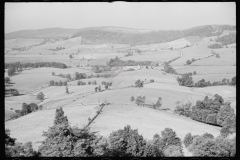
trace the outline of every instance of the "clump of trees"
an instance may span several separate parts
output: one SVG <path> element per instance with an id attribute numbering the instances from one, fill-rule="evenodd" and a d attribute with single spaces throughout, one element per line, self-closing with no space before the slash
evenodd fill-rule
<path id="1" fill-rule="evenodd" d="M 100 65 L 94 65 L 96 66 L 92 66 L 92 70 L 96 73 L 100 73 L 109 71 L 112 69 L 108 66 Z"/>
<path id="2" fill-rule="evenodd" d="M 113 58 L 115 59 L 109 59 L 111 60 L 107 62 L 107 66 L 113 67 L 116 66 L 139 66 L 137 65 L 145 66 L 149 66 L 151 65 L 151 61 L 135 61 L 131 60 L 125 61 L 122 60 L 117 57 Z"/>
<path id="3" fill-rule="evenodd" d="M 217 43 L 213 44 L 212 44 L 208 46 L 208 48 L 215 49 L 222 48 L 222 45 Z"/>
<path id="4" fill-rule="evenodd" d="M 153 83 L 154 81 L 154 79 L 150 79 L 150 82 Z"/>
<path id="5" fill-rule="evenodd" d="M 139 106 L 143 105 L 144 104 L 145 104 L 146 97 L 144 96 L 137 96 L 136 100 L 135 98 L 135 103 Z"/>
<path id="6" fill-rule="evenodd" d="M 173 74 L 177 74 L 177 73 L 173 67 L 168 64 L 169 63 L 164 62 L 164 71 L 167 73 Z"/>
<path id="7" fill-rule="evenodd" d="M 197 60 L 193 58 L 191 59 L 193 60 L 188 60 L 186 61 L 186 65 L 189 65 L 195 61 Z"/>
<path id="8" fill-rule="evenodd" d="M 78 86 L 82 85 L 86 85 L 86 83 L 82 81 L 79 80 L 77 83 Z"/>
<path id="9" fill-rule="evenodd" d="M 42 108 L 42 106 L 40 107 L 36 104 L 35 103 L 31 103 L 29 104 L 23 103 L 22 105 L 22 109 L 20 110 L 15 110 L 15 115 L 14 113 L 11 117 L 11 119 L 16 119 L 23 116 L 36 111 L 39 110 L 43 109 Z"/>
<path id="10" fill-rule="evenodd" d="M 190 74 L 183 74 L 181 78 L 179 77 L 177 77 L 177 80 L 180 86 L 183 86 L 192 87 L 194 84 L 193 80 Z"/>
<path id="11" fill-rule="evenodd" d="M 61 80 L 58 82 L 56 82 L 53 80 L 49 82 L 49 85 L 52 86 L 66 86 L 67 85 L 67 81 L 62 82 Z"/>

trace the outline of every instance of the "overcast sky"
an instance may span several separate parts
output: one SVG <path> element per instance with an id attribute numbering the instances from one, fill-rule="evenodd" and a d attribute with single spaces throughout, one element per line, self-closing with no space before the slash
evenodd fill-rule
<path id="1" fill-rule="evenodd" d="M 87 27 L 112 26 L 141 29 L 164 30 L 177 30 L 186 29 L 202 25 L 225 24 L 236 25 L 236 7 L 234 2 L 210 2 L 198 3 L 194 2 L 190 3 L 186 2 L 162 3 L 131 3 L 125 2 L 103 3 L 89 3 L 91 2 L 83 3 L 23 3 L 5 3 L 5 33 L 21 30 L 32 29 L 39 29 L 56 27 L 78 29 Z"/>

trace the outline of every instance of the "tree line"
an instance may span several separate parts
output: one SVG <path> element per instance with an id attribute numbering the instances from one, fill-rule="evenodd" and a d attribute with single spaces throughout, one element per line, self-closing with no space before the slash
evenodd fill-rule
<path id="1" fill-rule="evenodd" d="M 231 82 L 230 80 L 225 78 L 221 81 L 215 81 L 211 83 L 212 82 L 208 81 L 206 83 L 205 79 L 199 80 L 198 82 L 194 83 L 193 78 L 190 76 L 195 75 L 196 75 L 196 74 L 195 70 L 192 75 L 191 71 L 190 73 L 186 73 L 181 76 L 183 77 L 177 77 L 178 84 L 181 86 L 192 87 L 205 87 L 209 86 L 226 85 L 232 85 L 232 86 L 236 85 L 236 76 L 232 78 Z"/>
<path id="2" fill-rule="evenodd" d="M 227 45 L 231 44 L 236 43 L 236 34 L 234 33 L 230 33 L 229 35 L 221 36 L 223 37 L 218 37 L 216 40 L 216 42 L 219 42 L 223 45 Z"/>
<path id="3" fill-rule="evenodd" d="M 140 65 L 149 66 L 151 65 L 151 61 L 134 61 L 132 60 L 124 61 L 120 59 L 116 56 L 114 59 L 110 59 L 107 63 L 107 66 L 113 67 L 116 66 L 136 66 Z"/>

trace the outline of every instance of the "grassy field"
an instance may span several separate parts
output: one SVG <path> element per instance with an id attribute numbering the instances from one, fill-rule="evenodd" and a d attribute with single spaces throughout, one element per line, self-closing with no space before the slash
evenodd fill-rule
<path id="1" fill-rule="evenodd" d="M 187 118 L 162 112 L 147 108 L 141 107 L 134 105 L 111 105 L 103 107 L 103 112 L 101 113 L 90 127 L 92 131 L 98 131 L 99 135 L 108 136 L 113 131 L 120 129 L 127 125 L 131 125 L 132 128 L 137 128 L 140 134 L 142 134 L 146 139 L 151 139 L 155 133 L 161 133 L 161 131 L 168 127 L 173 129 L 182 140 L 186 134 L 186 133 L 191 132 L 194 136 L 195 134 L 199 135 L 205 133 L 206 131 L 216 136 L 219 134 L 220 128 L 197 122 Z M 51 110 L 44 110 L 33 113 L 20 118 L 15 120 L 10 121 L 5 123 L 5 127 L 11 130 L 11 137 L 17 138 L 18 142 L 25 142 L 32 141 L 35 149 L 40 145 L 36 142 L 43 140 L 42 135 L 43 131 L 47 131 L 48 127 L 53 125 L 53 122 L 55 113 L 55 109 Z M 77 106 L 64 108 L 65 115 L 67 116 L 71 125 L 81 127 L 87 124 L 87 119 L 95 114 L 97 107 L 93 105 L 88 106 Z"/>

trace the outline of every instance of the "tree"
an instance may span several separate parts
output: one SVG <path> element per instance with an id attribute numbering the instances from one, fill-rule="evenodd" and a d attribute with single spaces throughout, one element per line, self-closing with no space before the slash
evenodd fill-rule
<path id="1" fill-rule="evenodd" d="M 216 113 L 214 114 L 209 114 L 206 119 L 206 123 L 216 125 L 217 123 L 217 114 Z"/>
<path id="2" fill-rule="evenodd" d="M 63 86 L 67 86 L 67 82 L 65 80 L 63 83 Z"/>
<path id="3" fill-rule="evenodd" d="M 45 100 L 44 99 L 44 97 L 45 95 L 41 92 L 37 95 L 37 99 L 41 101 Z"/>
<path id="4" fill-rule="evenodd" d="M 61 80 L 60 80 L 58 84 L 60 85 L 58 86 L 62 86 L 62 84 L 63 84 Z"/>
<path id="5" fill-rule="evenodd" d="M 58 86 L 59 85 L 58 82 L 54 82 L 54 86 Z"/>
<path id="6" fill-rule="evenodd" d="M 105 89 L 107 90 L 108 89 L 108 85 L 105 85 Z"/>
<path id="7" fill-rule="evenodd" d="M 193 75 L 196 75 L 197 74 L 195 70 L 193 73 Z"/>
<path id="8" fill-rule="evenodd" d="M 52 72 L 53 77 L 55 74 L 55 72 Z"/>
<path id="9" fill-rule="evenodd" d="M 231 85 L 236 85 L 236 76 L 232 78 Z"/>
<path id="10" fill-rule="evenodd" d="M 5 84 L 9 84 L 10 82 L 10 78 L 9 77 L 5 77 Z"/>
<path id="11" fill-rule="evenodd" d="M 181 151 L 182 149 L 182 145 L 181 140 L 172 129 L 168 128 L 165 128 L 165 130 L 161 132 L 162 136 L 162 142 L 161 142 L 163 146 L 163 150 L 165 150 L 168 146 L 175 145 L 181 147 Z"/>
<path id="12" fill-rule="evenodd" d="M 159 109 L 162 105 L 162 99 L 163 98 L 159 97 L 157 103 L 156 102 L 155 107 Z"/>
<path id="13" fill-rule="evenodd" d="M 186 62 L 187 65 L 190 65 L 191 63 L 190 59 L 189 61 L 188 59 Z"/>
<path id="14" fill-rule="evenodd" d="M 223 104 L 225 105 L 221 106 L 220 110 L 217 115 L 217 123 L 218 125 L 223 126 L 224 121 L 229 117 L 231 117 L 235 115 L 234 113 L 234 109 L 232 108 L 231 108 L 230 104 Z"/>
<path id="15" fill-rule="evenodd" d="M 100 93 L 101 90 L 101 86 L 100 85 L 98 89 Z"/>
<path id="16" fill-rule="evenodd" d="M 8 76 L 13 76 L 16 71 L 15 68 L 9 68 L 8 71 Z"/>
<path id="17" fill-rule="evenodd" d="M 138 130 L 136 129 L 133 130 L 129 125 L 125 126 L 124 128 L 117 131 L 112 132 L 109 137 L 110 148 L 111 150 L 112 156 L 117 157 L 126 157 L 124 156 L 131 157 L 139 157 L 143 156 L 146 144 L 146 142 L 143 138 L 143 136 L 138 134 Z"/>
<path id="18" fill-rule="evenodd" d="M 54 86 L 54 81 L 52 81 L 54 80 L 50 81 L 50 86 Z"/>
<path id="19" fill-rule="evenodd" d="M 31 103 L 27 106 L 30 108 L 31 112 L 34 112 L 38 110 L 38 105 L 34 103 Z"/>
<path id="20" fill-rule="evenodd" d="M 90 82 L 89 80 L 88 85 L 91 85 L 91 81 Z"/>
<path id="21" fill-rule="evenodd" d="M 98 90 L 98 87 L 95 87 L 95 92 L 99 91 Z"/>
<path id="22" fill-rule="evenodd" d="M 69 94 L 68 86 L 66 86 L 66 87 L 65 90 L 66 88 L 66 93 Z"/>
<path id="23" fill-rule="evenodd" d="M 236 119 L 235 115 L 232 117 L 227 117 L 223 123 L 223 126 L 220 132 L 223 137 L 227 137 L 228 135 L 236 132 Z"/>
<path id="24" fill-rule="evenodd" d="M 183 142 L 186 147 L 187 147 L 192 143 L 193 139 L 193 137 L 191 133 L 187 133 L 184 138 Z"/>

